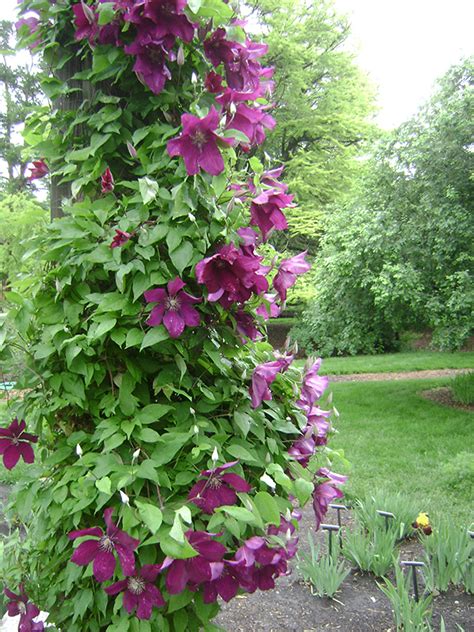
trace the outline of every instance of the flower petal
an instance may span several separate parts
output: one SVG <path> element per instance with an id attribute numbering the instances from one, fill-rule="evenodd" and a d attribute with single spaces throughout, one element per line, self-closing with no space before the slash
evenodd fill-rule
<path id="1" fill-rule="evenodd" d="M 133 612 L 139 604 L 139 596 L 134 594 L 130 590 L 125 590 L 123 597 L 123 605 L 126 611 L 129 613 Z"/>
<path id="2" fill-rule="evenodd" d="M 155 306 L 152 311 L 146 323 L 151 326 L 157 326 L 161 324 L 163 319 L 163 315 L 165 311 L 165 306 L 160 304 Z"/>
<path id="3" fill-rule="evenodd" d="M 87 529 L 77 530 L 73 531 L 68 534 L 68 538 L 71 540 L 81 537 L 88 536 L 95 536 L 99 538 L 103 536 L 103 530 L 99 527 L 93 527 Z"/>
<path id="4" fill-rule="evenodd" d="M 181 593 L 185 589 L 188 578 L 188 574 L 186 568 L 186 564 L 184 560 L 174 560 L 169 567 L 166 578 L 166 585 L 168 592 L 172 595 Z"/>
<path id="5" fill-rule="evenodd" d="M 20 442 L 18 445 L 18 448 L 25 463 L 30 464 L 34 463 L 34 453 L 33 449 L 29 443 Z"/>
<path id="6" fill-rule="evenodd" d="M 128 548 L 120 544 L 116 544 L 116 549 L 120 562 L 124 575 L 130 576 L 135 574 L 135 557 L 133 551 Z"/>
<path id="7" fill-rule="evenodd" d="M 185 287 L 186 284 L 178 277 L 175 278 L 175 279 L 169 282 L 168 281 L 167 287 L 169 296 L 170 295 L 175 295 L 181 290 Z"/>
<path id="8" fill-rule="evenodd" d="M 5 467 L 9 470 L 13 469 L 17 464 L 20 457 L 20 451 L 19 446 L 13 445 L 8 446 L 6 450 L 4 451 L 3 456 L 3 462 Z"/>
<path id="9" fill-rule="evenodd" d="M 178 338 L 183 332 L 185 327 L 185 323 L 183 319 L 180 314 L 172 310 L 170 310 L 165 313 L 163 320 L 163 323 L 168 331 L 172 338 Z"/>
<path id="10" fill-rule="evenodd" d="M 114 573 L 116 565 L 116 560 L 112 552 L 108 551 L 100 551 L 97 555 L 94 560 L 93 567 L 93 574 L 97 581 L 101 582 L 106 581 L 111 579 Z"/>
<path id="11" fill-rule="evenodd" d="M 126 590 L 127 588 L 128 583 L 126 579 L 125 580 L 121 580 L 109 586 L 104 589 L 107 594 L 112 596 Z"/>
<path id="12" fill-rule="evenodd" d="M 166 299 L 167 295 L 166 290 L 160 288 L 158 289 L 149 290 L 144 293 L 145 299 L 147 303 L 161 303 Z"/>
<path id="13" fill-rule="evenodd" d="M 234 473 L 226 473 L 221 476 L 223 481 L 232 487 L 238 492 L 244 492 L 248 493 L 251 489 L 251 487 L 243 478 L 238 475 Z"/>
<path id="14" fill-rule="evenodd" d="M 80 566 L 87 565 L 95 558 L 99 551 L 99 540 L 88 540 L 88 541 L 81 543 L 75 550 L 71 558 L 72 562 Z"/>

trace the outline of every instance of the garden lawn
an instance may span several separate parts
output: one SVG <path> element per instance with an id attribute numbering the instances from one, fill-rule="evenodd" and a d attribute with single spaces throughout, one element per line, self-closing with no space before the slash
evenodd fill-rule
<path id="1" fill-rule="evenodd" d="M 421 397 L 421 391 L 446 385 L 446 379 L 429 380 L 334 383 L 331 388 L 334 394 L 334 403 L 341 415 L 336 424 L 339 433 L 330 444 L 333 449 L 342 449 L 351 466 L 333 467 L 351 476 L 346 486 L 347 498 L 360 497 L 380 490 L 390 494 L 399 492 L 417 500 L 420 511 L 426 511 L 433 517 L 442 513 L 450 517 L 453 522 L 469 526 L 473 522 L 474 413 L 442 406 Z"/>
<path id="2" fill-rule="evenodd" d="M 410 352 L 392 354 L 337 357 L 324 359 L 321 374 L 336 375 L 368 373 L 401 372 L 424 370 L 463 369 L 474 369 L 474 352 L 457 352 L 453 353 L 443 352 Z M 301 366 L 304 361 L 297 361 Z"/>

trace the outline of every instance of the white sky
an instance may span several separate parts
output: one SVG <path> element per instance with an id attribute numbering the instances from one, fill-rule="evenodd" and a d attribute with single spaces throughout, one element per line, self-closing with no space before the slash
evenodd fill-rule
<path id="1" fill-rule="evenodd" d="M 350 15 L 352 26 L 352 33 L 349 46 L 357 53 L 360 66 L 367 71 L 378 88 L 378 101 L 380 109 L 378 120 L 383 127 L 390 128 L 398 125 L 410 117 L 431 94 L 435 80 L 462 57 L 474 53 L 474 0 L 335 0 L 336 9 Z M 0 19 L 12 19 L 15 13 L 16 0 L 0 0 Z"/>

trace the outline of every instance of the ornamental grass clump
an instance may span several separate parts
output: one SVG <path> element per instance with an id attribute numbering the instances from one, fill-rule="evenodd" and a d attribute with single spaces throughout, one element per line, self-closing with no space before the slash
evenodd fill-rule
<path id="1" fill-rule="evenodd" d="M 276 353 L 265 339 L 265 320 L 282 310 L 287 291 L 309 267 L 303 252 L 271 266 L 263 263 L 271 233 L 286 228 L 285 209 L 294 204 L 278 169 L 248 156 L 276 123 L 271 116 L 272 69 L 263 64 L 267 46 L 250 40 L 238 15 L 224 0 L 124 0 L 87 2 L 23 0 L 19 28 L 24 43 L 42 55 L 47 74 L 42 83 L 49 102 L 30 115 L 24 136 L 44 166 L 34 176 L 51 175 L 53 223 L 30 252 L 42 265 L 24 293 L 8 292 L 9 315 L 0 360 L 22 348 L 28 361 L 20 384 L 26 396 L 14 406 L 17 419 L 2 429 L 0 446 L 6 467 L 14 467 L 20 458 L 38 469 L 38 475 L 20 481 L 10 503 L 19 525 L 11 530 L 16 546 L 6 544 L 1 574 L 8 594 L 24 612 L 48 611 L 50 624 L 67 632 L 192 631 L 209 628 L 219 609 L 218 598 L 228 601 L 239 594 L 272 589 L 296 553 L 299 507 L 313 500 L 318 526 L 345 478 L 332 472 L 326 444 L 332 433 L 331 414 L 323 399 L 328 379 L 319 375 L 320 361 L 309 361 L 303 376 L 293 365 L 293 349 Z"/>

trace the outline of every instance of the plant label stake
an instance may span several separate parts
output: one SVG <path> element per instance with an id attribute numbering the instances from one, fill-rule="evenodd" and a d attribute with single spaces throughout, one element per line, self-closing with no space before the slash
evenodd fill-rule
<path id="1" fill-rule="evenodd" d="M 401 561 L 401 565 L 412 569 L 412 577 L 414 594 L 414 598 L 417 603 L 419 600 L 419 593 L 417 579 L 417 568 L 426 566 L 423 562 L 411 561 Z"/>
<path id="2" fill-rule="evenodd" d="M 329 507 L 336 510 L 337 512 L 337 520 L 339 528 L 339 540 L 340 546 L 342 549 L 342 526 L 341 513 L 342 511 L 346 511 L 349 509 L 347 506 L 339 504 L 329 504 Z"/>
<path id="3" fill-rule="evenodd" d="M 389 530 L 390 520 L 394 520 L 395 519 L 395 515 L 393 513 L 380 510 L 376 510 L 376 513 L 381 516 L 384 517 L 385 521 L 385 526 L 387 532 Z"/>
<path id="4" fill-rule="evenodd" d="M 332 560 L 332 555 L 333 545 L 332 541 L 333 533 L 335 532 L 339 532 L 340 528 L 338 525 L 322 524 L 321 523 L 321 528 L 323 531 L 327 531 L 329 535 L 329 541 L 328 545 L 329 551 L 329 556 Z"/>

